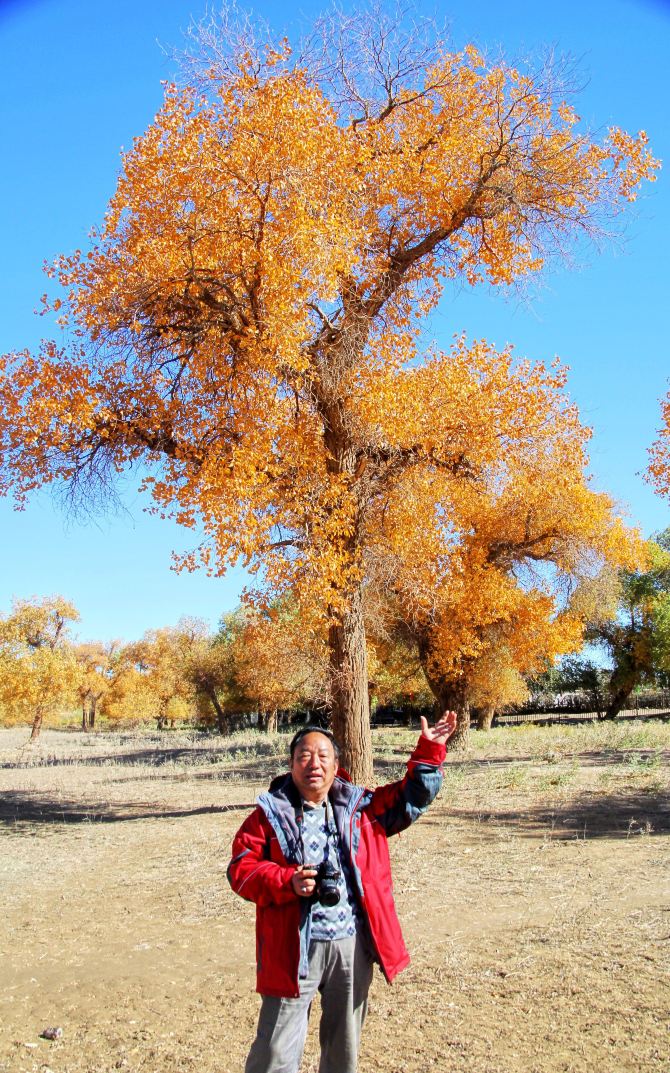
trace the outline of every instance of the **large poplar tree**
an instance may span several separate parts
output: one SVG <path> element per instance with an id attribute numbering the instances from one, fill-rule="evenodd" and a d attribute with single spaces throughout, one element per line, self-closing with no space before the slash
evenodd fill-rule
<path id="1" fill-rule="evenodd" d="M 510 285 L 533 273 L 573 235 L 589 231 L 655 169 L 643 134 L 633 137 L 613 128 L 601 145 L 584 131 L 547 70 L 535 75 L 488 59 L 472 47 L 453 53 L 438 43 L 414 45 L 415 30 L 362 14 L 334 21 L 299 58 L 288 47 L 217 41 L 197 88 L 166 87 L 163 108 L 125 157 L 116 193 L 89 251 L 60 258 L 53 269 L 66 294 L 51 306 L 68 329 L 66 347 L 47 341 L 39 352 L 5 356 L 0 385 L 1 486 L 22 496 L 54 479 L 90 490 L 139 461 L 150 472 L 144 484 L 158 510 L 198 529 L 203 539 L 194 558 L 216 573 L 238 558 L 261 573 L 261 584 L 276 591 L 289 585 L 320 603 L 329 625 L 333 725 L 355 779 L 367 779 L 372 770 L 362 592 L 368 522 L 377 502 L 409 468 L 443 469 L 474 481 L 491 445 L 464 421 L 461 397 L 440 382 L 450 356 L 433 357 L 429 372 L 438 402 L 428 421 L 413 395 L 420 326 L 448 281 Z"/>

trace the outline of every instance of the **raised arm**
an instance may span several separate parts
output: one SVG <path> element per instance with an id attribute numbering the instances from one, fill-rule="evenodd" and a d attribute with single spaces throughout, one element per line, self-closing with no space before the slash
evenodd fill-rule
<path id="1" fill-rule="evenodd" d="M 377 822 L 381 824 L 388 836 L 399 833 L 420 817 L 427 809 L 439 791 L 442 781 L 441 766 L 446 754 L 446 744 L 456 728 L 456 713 L 447 710 L 434 725 L 430 726 L 425 718 L 421 718 L 421 734 L 416 746 L 407 763 L 407 772 L 402 780 L 378 788 L 373 794 L 369 809 Z"/>

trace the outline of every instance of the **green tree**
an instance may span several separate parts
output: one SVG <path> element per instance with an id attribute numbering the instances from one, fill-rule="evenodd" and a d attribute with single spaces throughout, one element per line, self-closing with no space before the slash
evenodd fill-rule
<path id="1" fill-rule="evenodd" d="M 585 655 L 574 654 L 563 657 L 556 665 L 548 666 L 543 672 L 528 679 L 527 683 L 529 692 L 541 709 L 549 703 L 547 695 L 569 692 L 578 692 L 587 696 L 592 707 L 601 717 L 606 707 L 606 699 L 611 675 L 610 671 Z"/>
<path id="2" fill-rule="evenodd" d="M 609 688 L 609 698 L 605 714 L 606 718 L 614 718 L 625 706 L 633 690 L 639 685 L 653 681 L 656 675 L 670 671 L 670 527 L 647 544 L 648 561 L 645 568 L 637 571 L 621 571 L 617 579 L 618 589 L 617 612 L 615 617 L 595 616 L 587 628 L 586 639 L 604 648 L 611 659 L 613 666 Z"/>

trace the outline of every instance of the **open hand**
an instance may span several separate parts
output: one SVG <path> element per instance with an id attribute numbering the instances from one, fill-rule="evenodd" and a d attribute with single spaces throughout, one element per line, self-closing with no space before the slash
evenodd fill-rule
<path id="1" fill-rule="evenodd" d="M 430 727 L 426 718 L 421 716 L 421 731 L 422 735 L 432 741 L 442 743 L 446 743 L 453 734 L 456 728 L 457 722 L 457 713 L 453 711 L 445 711 L 434 726 Z"/>

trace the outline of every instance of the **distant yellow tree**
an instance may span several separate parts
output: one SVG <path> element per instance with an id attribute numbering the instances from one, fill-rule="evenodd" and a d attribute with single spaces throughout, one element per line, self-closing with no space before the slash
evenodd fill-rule
<path id="1" fill-rule="evenodd" d="M 82 714 L 82 729 L 86 731 L 94 729 L 97 710 L 101 700 L 110 688 L 114 654 L 118 647 L 117 641 L 104 645 L 98 642 L 86 642 L 75 646 L 73 652 L 78 668 L 76 691 Z"/>
<path id="2" fill-rule="evenodd" d="M 516 667 L 513 655 L 503 643 L 499 642 L 491 647 L 476 662 L 469 675 L 469 683 L 468 698 L 471 708 L 476 714 L 478 730 L 489 730 L 495 715 L 510 705 L 523 703 L 529 696 L 529 690 L 524 677 L 520 670 Z M 547 653 L 542 653 L 543 657 L 548 658 Z"/>
<path id="3" fill-rule="evenodd" d="M 100 713 L 108 723 L 114 726 L 125 726 L 130 727 L 156 719 L 157 699 L 151 688 L 146 676 L 122 649 L 115 661 L 109 688 L 101 698 Z"/>
<path id="4" fill-rule="evenodd" d="M 223 616 L 217 633 L 213 636 L 202 636 L 191 646 L 186 666 L 186 675 L 195 691 L 198 719 L 208 727 L 215 721 L 219 733 L 228 734 L 231 727 L 231 718 L 243 708 L 246 701 L 236 677 L 236 651 L 235 638 L 243 626 L 244 614 L 239 610 Z"/>
<path id="5" fill-rule="evenodd" d="M 116 679 L 106 711 L 118 719 L 125 712 L 127 718 L 137 718 L 140 712 L 145 718 L 148 711 L 161 729 L 193 714 L 195 701 L 194 687 L 189 675 L 189 664 L 195 649 L 207 634 L 205 622 L 184 617 L 175 627 L 166 627 L 147 631 L 140 640 L 124 647 L 119 656 Z"/>
<path id="6" fill-rule="evenodd" d="M 370 701 L 376 707 L 388 704 L 430 706 L 431 695 L 421 664 L 412 632 L 403 620 L 398 608 L 391 610 L 393 601 L 390 593 L 379 585 L 370 584 L 366 588 L 364 601 L 370 682 Z"/>
<path id="7" fill-rule="evenodd" d="M 79 620 L 79 614 L 73 604 L 59 596 L 15 601 L 11 612 L 0 617 L 0 714 L 5 724 L 29 722 L 32 726 L 30 742 L 38 740 L 44 720 L 52 719 L 75 700 L 78 674 L 78 665 L 68 638 L 68 624 Z"/>
<path id="8" fill-rule="evenodd" d="M 322 616 L 312 615 L 289 599 L 284 599 L 262 612 L 248 612 L 233 642 L 233 656 L 235 663 L 235 677 L 239 687 L 260 714 L 263 724 L 268 731 L 276 731 L 278 711 L 320 702 L 324 708 L 328 698 L 328 663 L 327 634 Z"/>

